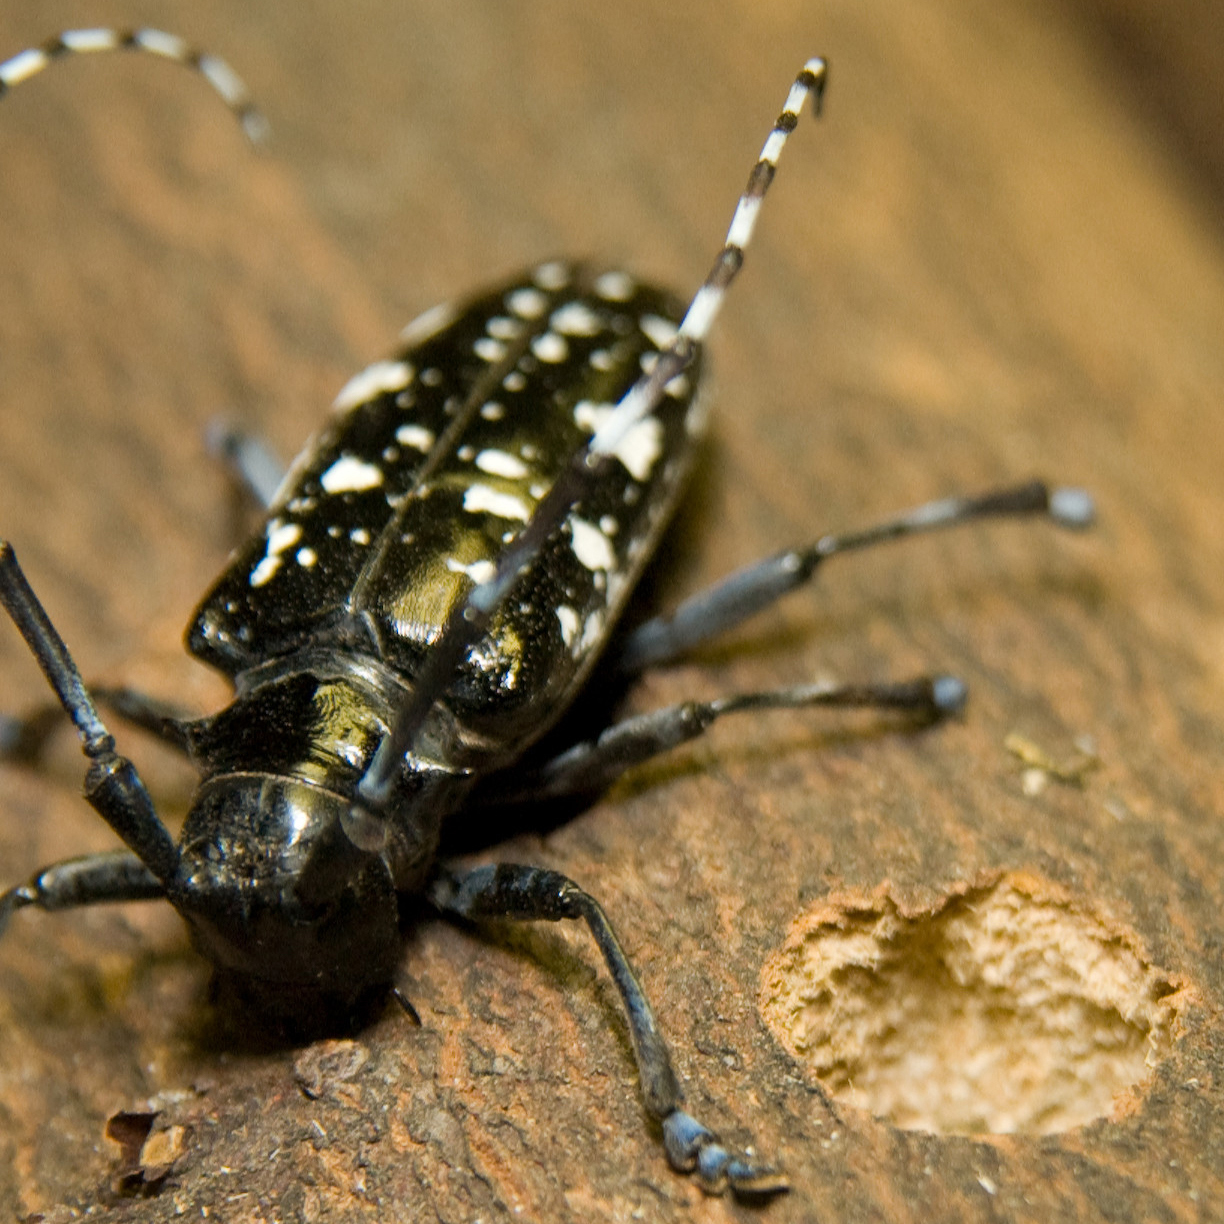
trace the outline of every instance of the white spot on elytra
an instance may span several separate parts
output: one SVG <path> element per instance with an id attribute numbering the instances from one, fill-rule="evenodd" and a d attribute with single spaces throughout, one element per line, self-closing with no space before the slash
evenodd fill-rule
<path id="1" fill-rule="evenodd" d="M 527 379 L 521 371 L 515 370 L 507 374 L 503 381 L 503 386 L 508 390 L 512 392 L 518 392 L 524 389 L 527 384 Z"/>
<path id="2" fill-rule="evenodd" d="M 531 346 L 533 354 L 541 361 L 548 363 L 561 363 L 567 359 L 569 352 L 569 347 L 564 337 L 555 332 L 549 331 L 536 337 L 532 342 Z"/>
<path id="3" fill-rule="evenodd" d="M 327 493 L 331 494 L 372 489 L 382 485 L 384 477 L 381 469 L 352 455 L 344 454 L 332 464 L 320 478 L 320 484 Z"/>
<path id="4" fill-rule="evenodd" d="M 616 534 L 619 525 L 616 519 L 611 515 L 603 515 L 599 521 L 599 525 L 602 532 L 607 536 L 612 536 Z"/>
<path id="5" fill-rule="evenodd" d="M 582 301 L 575 300 L 567 303 L 552 313 L 549 322 L 554 330 L 565 335 L 578 336 L 590 336 L 598 334 L 602 329 L 602 324 L 598 314 Z"/>
<path id="6" fill-rule="evenodd" d="M 503 359 L 506 353 L 505 343 L 488 336 L 482 336 L 476 340 L 473 346 L 474 353 L 483 360 L 490 363 L 495 363 Z"/>
<path id="7" fill-rule="evenodd" d="M 449 572 L 466 574 L 475 584 L 481 584 L 492 580 L 496 574 L 496 567 L 494 563 L 486 559 L 478 560 L 466 565 L 453 558 L 447 558 L 446 565 Z"/>
<path id="8" fill-rule="evenodd" d="M 484 404 L 481 409 L 481 417 L 486 420 L 494 421 L 502 419 L 505 414 L 505 408 L 501 403 L 494 401 L 489 401 Z"/>
<path id="9" fill-rule="evenodd" d="M 274 519 L 267 527 L 267 552 L 269 556 L 281 553 L 294 545 L 302 537 L 302 527 L 296 523 L 283 523 L 278 519 Z"/>
<path id="10" fill-rule="evenodd" d="M 501 492 L 487 485 L 478 483 L 470 486 L 465 492 L 463 504 L 464 510 L 470 513 L 486 512 L 503 518 L 520 520 L 526 522 L 530 517 L 530 508 L 524 500 L 512 494 Z"/>
<path id="11" fill-rule="evenodd" d="M 401 331 L 400 338 L 408 344 L 418 344 L 436 334 L 448 326 L 456 316 L 454 306 L 449 303 L 443 303 L 427 310 L 408 323 Z"/>
<path id="12" fill-rule="evenodd" d="M 623 271 L 617 270 L 610 270 L 597 277 L 594 283 L 594 288 L 597 295 L 606 300 L 613 301 L 625 301 L 631 297 L 636 287 L 633 278 Z"/>
<path id="13" fill-rule="evenodd" d="M 685 432 L 691 436 L 699 436 L 704 432 L 708 419 L 708 403 L 705 396 L 698 394 L 691 399 L 685 418 Z"/>
<path id="14" fill-rule="evenodd" d="M 369 544 L 371 536 L 368 530 L 363 527 L 353 528 L 349 533 L 349 538 L 355 544 L 363 546 Z"/>
<path id="15" fill-rule="evenodd" d="M 677 336 L 678 328 L 673 322 L 655 314 L 644 314 L 639 321 L 639 325 L 643 333 L 661 350 L 669 347 Z"/>
<path id="16" fill-rule="evenodd" d="M 380 361 L 372 364 L 349 380 L 337 396 L 333 404 L 334 409 L 343 411 L 370 401 L 380 394 L 387 392 L 400 391 L 410 383 L 414 375 L 413 366 L 403 361 Z"/>
<path id="17" fill-rule="evenodd" d="M 584 624 L 581 638 L 574 650 L 575 655 L 580 655 L 598 644 L 602 637 L 604 622 L 604 616 L 602 610 L 596 610 L 589 615 Z"/>
<path id="18" fill-rule="evenodd" d="M 579 628 L 579 617 L 573 608 L 567 605 L 560 605 L 555 610 L 557 618 L 560 624 L 563 642 L 567 648 L 572 647 L 577 637 Z"/>
<path id="19" fill-rule="evenodd" d="M 398 427 L 395 435 L 398 442 L 405 446 L 425 453 L 431 449 L 435 441 L 435 434 L 429 429 L 417 424 L 406 424 Z"/>
<path id="20" fill-rule="evenodd" d="M 421 382 L 427 386 L 434 387 L 440 385 L 443 381 L 443 375 L 441 371 L 435 367 L 431 367 L 422 371 L 420 378 Z"/>
<path id="21" fill-rule="evenodd" d="M 496 339 L 506 341 L 513 340 L 521 334 L 522 326 L 519 321 L 505 316 L 494 316 L 487 321 L 486 328 L 487 334 Z"/>
<path id="22" fill-rule="evenodd" d="M 317 554 L 314 549 L 307 547 L 302 547 L 296 554 L 296 560 L 299 565 L 305 568 L 313 567 L 317 561 Z"/>
<path id="23" fill-rule="evenodd" d="M 648 478 L 663 449 L 663 431 L 660 422 L 655 417 L 647 416 L 630 428 L 621 440 L 613 453 L 636 480 L 643 481 Z M 605 403 L 599 404 L 584 400 L 575 405 L 573 415 L 576 425 L 595 434 L 615 411 L 615 405 Z"/>
<path id="24" fill-rule="evenodd" d="M 478 469 L 487 473 L 511 479 L 520 479 L 528 474 L 529 469 L 520 459 L 506 452 L 493 449 L 482 450 L 476 457 L 475 464 Z"/>
<path id="25" fill-rule="evenodd" d="M 596 369 L 602 371 L 610 370 L 614 366 L 615 360 L 612 354 L 606 349 L 598 349 L 591 352 L 588 359 L 591 366 Z"/>
<path id="26" fill-rule="evenodd" d="M 536 284 L 547 291 L 556 291 L 566 286 L 570 280 L 570 267 L 562 261 L 551 261 L 536 268 L 533 278 Z"/>
<path id="27" fill-rule="evenodd" d="M 506 299 L 506 304 L 513 314 L 525 319 L 534 319 L 542 315 L 548 306 L 548 300 L 545 294 L 532 287 L 522 287 L 511 292 Z"/>
<path id="28" fill-rule="evenodd" d="M 282 559 L 278 556 L 272 555 L 264 557 L 252 571 L 249 580 L 249 585 L 254 588 L 263 585 L 270 580 L 280 567 Z"/>
<path id="29" fill-rule="evenodd" d="M 599 527 L 575 516 L 569 519 L 573 552 L 583 566 L 592 571 L 601 571 L 612 570 L 617 566 L 614 552 L 608 539 Z"/>
<path id="30" fill-rule="evenodd" d="M 281 553 L 295 545 L 302 535 L 302 528 L 296 523 L 284 523 L 281 519 L 277 518 L 270 521 L 265 530 L 267 541 L 266 554 L 251 572 L 249 582 L 250 587 L 260 587 L 269 581 L 280 568 L 282 561 Z"/>

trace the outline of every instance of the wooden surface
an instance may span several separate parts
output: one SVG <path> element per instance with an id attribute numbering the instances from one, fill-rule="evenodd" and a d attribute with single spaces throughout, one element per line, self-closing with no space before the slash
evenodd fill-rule
<path id="1" fill-rule="evenodd" d="M 293 453 L 348 374 L 388 348 L 400 324 L 425 307 L 556 252 L 592 253 L 678 287 L 698 283 L 790 77 L 809 53 L 833 64 L 826 118 L 796 135 L 716 342 L 716 437 L 658 587 L 665 600 L 772 549 L 933 496 L 1041 474 L 1090 486 L 1101 503 L 1101 529 L 1076 539 L 1037 525 L 996 527 L 852 560 L 692 663 L 647 678 L 630 708 L 803 678 L 957 671 L 973 688 L 965 720 L 921 735 L 802 715 L 744 719 L 634 776 L 555 833 L 517 837 L 492 853 L 564 869 L 602 898 L 655 1001 L 693 1104 L 732 1139 L 778 1155 L 795 1187 L 758 1217 L 783 1220 L 1206 1220 L 1224 1195 L 1222 750 L 1224 742 L 1223 250 L 1218 208 L 1170 152 L 1145 109 L 1058 4 L 552 3 L 250 6 L 223 0 L 189 12 L 153 3 L 91 5 L 88 20 L 163 23 L 228 56 L 256 87 L 277 131 L 267 156 L 253 157 L 202 85 L 159 63 L 101 59 L 60 69 L 0 103 L 0 522 L 87 674 L 216 709 L 225 690 L 179 649 L 180 628 L 235 537 L 234 507 L 200 440 L 207 421 L 227 412 Z M 427 922 L 410 939 L 403 976 L 424 1028 L 388 1012 L 349 1047 L 266 1050 L 210 1018 L 206 970 L 165 906 L 18 916 L 0 948 L 0 1211 L 23 1218 L 294 1220 L 721 1220 L 759 1216 L 671 1175 L 645 1122 L 616 1000 L 587 939 L 553 929 L 488 938 Z M 1133 931 L 1153 963 L 1197 992 L 1172 1051 L 1116 1117 L 1047 1137 L 940 1138 L 828 1106 L 758 1016 L 758 974 L 799 913 L 834 890 L 880 887 L 918 908 L 992 869 L 1034 872 Z M 0 865 L 14 882 L 48 860 L 113 844 L 77 794 L 81 760 L 65 736 L 43 773 L 0 771 Z M 178 1161 L 156 1196 L 116 1198 L 119 1148 L 102 1136 L 110 1115 L 156 1108 Z M 1003 739 L 1016 730 L 1060 757 L 1090 735 L 1104 764 L 1082 790 L 1052 785 L 1030 797 Z M 5 3 L 5 52 L 82 19 L 79 6 Z M 124 736 L 170 819 L 188 802 L 190 772 L 135 736 Z M 46 693 L 15 632 L 0 633 L 3 706 L 18 709 Z"/>

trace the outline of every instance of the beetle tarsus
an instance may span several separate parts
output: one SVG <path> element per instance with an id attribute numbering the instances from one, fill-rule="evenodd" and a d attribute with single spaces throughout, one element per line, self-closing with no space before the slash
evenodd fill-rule
<path id="1" fill-rule="evenodd" d="M 790 1188 L 785 1175 L 775 1167 L 756 1163 L 746 1156 L 735 1155 L 725 1147 L 717 1136 L 686 1111 L 676 1108 L 663 1121 L 664 1143 L 669 1162 L 677 1172 L 694 1174 L 702 1191 L 712 1195 L 722 1194 L 728 1187 L 739 1196 L 767 1196 L 785 1192 Z"/>

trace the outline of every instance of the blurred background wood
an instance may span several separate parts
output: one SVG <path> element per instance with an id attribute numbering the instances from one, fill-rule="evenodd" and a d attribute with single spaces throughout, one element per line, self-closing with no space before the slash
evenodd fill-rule
<path id="1" fill-rule="evenodd" d="M 227 56 L 254 86 L 275 127 L 268 155 L 253 156 L 204 86 L 165 64 L 100 58 L 51 73 L 0 103 L 0 522 L 87 674 L 215 709 L 225 690 L 180 650 L 181 629 L 237 530 L 225 480 L 203 449 L 205 423 L 227 412 L 293 454 L 348 374 L 387 349 L 401 323 L 424 308 L 556 252 L 587 253 L 683 288 L 702 276 L 788 80 L 814 51 L 833 64 L 826 118 L 796 136 L 716 342 L 716 439 L 657 583 L 665 601 L 770 550 L 931 497 L 1039 474 L 1089 485 L 1101 501 L 1101 529 L 1078 539 L 1037 526 L 1002 526 L 855 559 L 693 663 L 645 679 L 630 708 L 822 675 L 883 677 L 950 669 L 971 683 L 966 720 L 922 735 L 792 715 L 746 720 L 637 775 L 555 833 L 515 837 L 493 853 L 564 869 L 601 896 L 655 999 L 694 1103 L 733 1139 L 779 1155 L 796 1185 L 769 1220 L 1198 1219 L 1224 1194 L 1221 751 L 1224 746 L 1224 422 L 1224 263 L 1214 150 L 1193 158 L 1117 48 L 1116 26 L 1141 9 L 1087 7 L 946 0 L 842 6 L 810 0 L 574 6 L 560 3 L 208 5 L 4 3 L 4 55 L 65 26 L 110 22 L 167 26 Z M 405 984 L 425 1027 L 388 1015 L 358 1036 L 365 1060 L 259 1048 L 210 1024 L 206 974 L 173 914 L 147 905 L 63 916 L 21 914 L 0 946 L 0 1204 L 10 1215 L 62 1219 L 97 1206 L 115 1218 L 334 1219 L 714 1220 L 746 1213 L 672 1176 L 646 1126 L 612 992 L 586 938 L 552 929 L 489 939 L 426 922 L 405 955 Z M 757 1018 L 757 973 L 798 911 L 833 888 L 891 885 L 916 904 L 994 868 L 1036 870 L 1137 929 L 1156 964 L 1193 982 L 1201 999 L 1172 1055 L 1118 1118 L 1046 1138 L 938 1139 L 844 1110 L 837 1120 Z M 77 794 L 81 759 L 65 736 L 42 774 L 0 771 L 0 862 L 6 883 L 55 858 L 112 844 Z M 179 1162 L 155 1198 L 115 1199 L 118 1149 L 102 1137 L 108 1115 L 151 1105 L 186 1134 Z M 1083 792 L 1055 787 L 1028 798 L 1003 739 L 1015 729 L 1059 755 L 1089 734 L 1105 763 Z M 0 700 L 8 710 L 44 700 L 43 683 L 15 633 L 0 633 Z M 191 774 L 153 746 L 125 736 L 167 814 L 183 811 Z M 1218 98 L 1211 72 L 1186 70 L 1205 115 Z"/>

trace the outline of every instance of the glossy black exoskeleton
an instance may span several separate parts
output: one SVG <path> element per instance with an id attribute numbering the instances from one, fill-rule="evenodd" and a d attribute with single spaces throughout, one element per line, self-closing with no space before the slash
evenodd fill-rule
<path id="1" fill-rule="evenodd" d="M 731 1152 L 681 1108 L 681 1094 L 651 1008 L 600 906 L 571 880 L 544 869 L 506 864 L 459 872 L 437 862 L 442 825 L 491 802 L 536 802 L 599 789 L 633 764 L 697 735 L 726 712 L 804 705 L 887 705 L 934 717 L 961 706 L 963 687 L 950 677 L 891 686 L 802 686 L 668 708 L 620 723 L 542 763 L 524 764 L 524 751 L 560 720 L 602 654 L 625 675 L 682 654 L 811 579 L 821 562 L 839 552 L 984 516 L 1042 513 L 1077 527 L 1092 517 L 1085 494 L 1033 484 L 980 497 L 936 502 L 864 532 L 824 538 L 757 563 L 624 637 L 611 634 L 677 502 L 704 424 L 700 349 L 745 250 L 779 156 L 809 97 L 818 102 L 827 70 L 814 58 L 800 72 L 749 180 L 714 268 L 688 308 L 624 274 L 553 261 L 458 305 L 431 311 L 405 330 L 400 352 L 363 370 L 338 395 L 331 420 L 278 483 L 258 445 L 235 434 L 223 440 L 241 474 L 268 506 L 263 529 L 236 553 L 199 608 L 187 635 L 191 653 L 232 678 L 236 696 L 223 712 L 197 720 L 127 690 L 96 694 L 110 709 L 186 751 L 203 776 L 177 844 L 158 817 L 132 763 L 118 754 L 77 669 L 6 543 L 0 543 L 0 596 L 75 725 L 90 763 L 84 793 L 128 849 L 55 864 L 0 898 L 0 930 L 22 906 L 52 910 L 107 901 L 161 898 L 173 904 L 216 969 L 270 1008 L 345 1010 L 392 985 L 401 953 L 401 904 L 419 896 L 454 918 L 583 919 L 592 931 L 624 1002 L 648 1111 L 661 1123 L 669 1160 L 709 1189 L 768 1194 L 786 1184 L 769 1165 Z M 202 71 L 254 136 L 262 122 L 228 66 L 161 32 L 70 31 L 0 65 L 0 93 L 61 55 L 125 47 L 157 53 Z M 13 756 L 34 723 L 11 720 L 3 726 Z"/>

